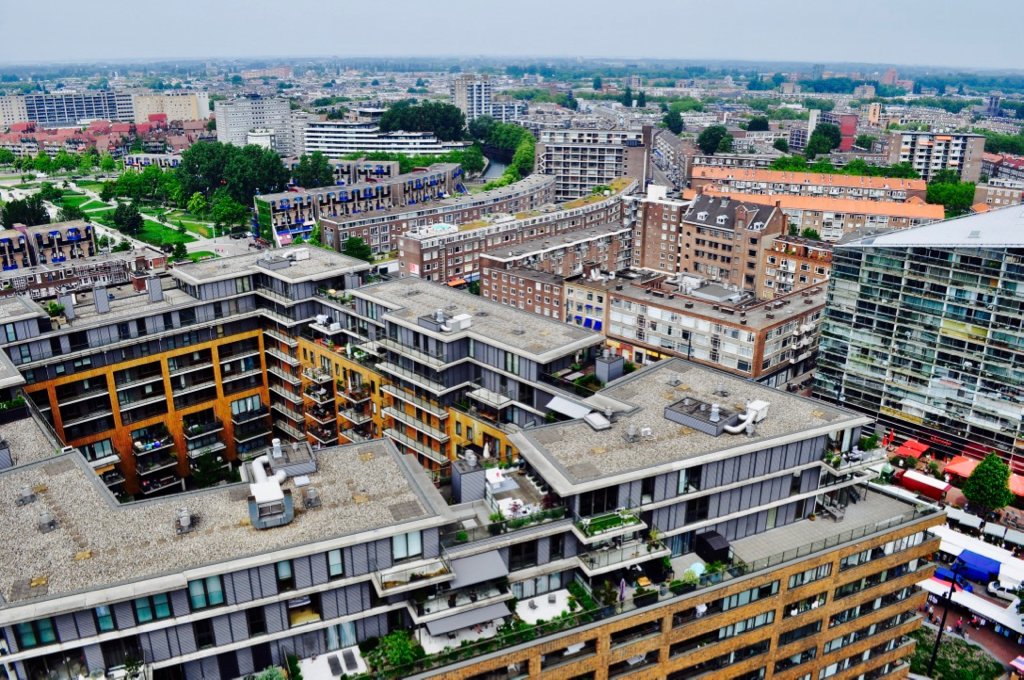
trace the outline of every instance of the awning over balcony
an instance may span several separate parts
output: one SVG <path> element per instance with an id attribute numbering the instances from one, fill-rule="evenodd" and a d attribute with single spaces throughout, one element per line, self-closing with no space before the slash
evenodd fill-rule
<path id="1" fill-rule="evenodd" d="M 559 396 L 555 396 L 547 405 L 546 408 L 557 413 L 561 414 L 573 419 L 578 419 L 587 415 L 592 409 L 581 405 Z"/>
<path id="2" fill-rule="evenodd" d="M 492 551 L 485 553 L 452 560 L 452 570 L 456 575 L 454 580 L 450 583 L 450 588 L 454 590 L 486 581 L 500 578 L 508 575 L 508 569 L 497 551 Z"/>
<path id="3" fill-rule="evenodd" d="M 461 629 L 509 616 L 510 612 L 506 604 L 502 603 L 497 603 L 465 612 L 441 619 L 429 622 L 426 625 L 429 635 L 438 636 Z"/>

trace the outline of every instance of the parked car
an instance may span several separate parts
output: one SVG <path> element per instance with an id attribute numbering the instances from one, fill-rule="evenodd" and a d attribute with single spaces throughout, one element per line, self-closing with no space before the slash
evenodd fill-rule
<path id="1" fill-rule="evenodd" d="M 234 231 L 230 233 L 230 237 L 236 240 L 245 238 L 249 236 L 249 232 L 245 231 Z"/>
<path id="2" fill-rule="evenodd" d="M 1011 586 L 1000 581 L 996 580 L 989 583 L 987 589 L 989 594 L 1002 599 L 1010 601 L 1016 599 L 1019 588 L 1019 586 Z"/>

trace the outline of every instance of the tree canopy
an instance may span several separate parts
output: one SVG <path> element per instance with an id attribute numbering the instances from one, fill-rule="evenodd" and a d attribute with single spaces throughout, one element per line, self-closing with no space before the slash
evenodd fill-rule
<path id="1" fill-rule="evenodd" d="M 685 126 L 679 111 L 670 109 L 663 117 L 663 122 L 666 128 L 675 134 L 681 133 L 685 128 Z"/>
<path id="2" fill-rule="evenodd" d="M 838 148 L 841 142 L 841 133 L 837 125 L 827 123 L 822 123 L 817 125 L 809 139 L 805 150 L 805 154 L 808 159 L 812 159 L 821 154 L 827 154 L 833 149 Z"/>
<path id="3" fill-rule="evenodd" d="M 1013 495 L 1009 488 L 1010 468 L 996 453 L 991 453 L 976 467 L 964 484 L 962 490 L 967 500 L 987 511 L 997 510 L 1009 504 L 1013 500 Z"/>
<path id="4" fill-rule="evenodd" d="M 935 173 L 927 187 L 926 202 L 932 204 L 942 204 L 945 209 L 946 217 L 951 217 L 967 213 L 973 204 L 976 184 L 968 182 L 961 182 L 959 174 L 953 170 L 945 168 Z"/>
<path id="5" fill-rule="evenodd" d="M 788 141 L 784 138 L 777 138 L 773 143 L 773 147 L 778 150 L 784 153 L 789 153 L 789 146 Z"/>
<path id="6" fill-rule="evenodd" d="M 134 235 L 140 232 L 144 224 L 144 220 L 139 210 L 134 204 L 128 203 L 122 203 L 117 206 L 114 212 L 112 220 L 116 228 L 127 235 Z"/>
<path id="7" fill-rule="evenodd" d="M 751 118 L 747 125 L 747 131 L 766 131 L 770 130 L 768 118 L 763 116 L 760 116 Z"/>
<path id="8" fill-rule="evenodd" d="M 330 186 L 335 184 L 333 170 L 326 156 L 321 151 L 316 151 L 309 155 L 302 154 L 296 167 L 292 172 L 292 178 L 297 185 L 307 188 Z"/>
<path id="9" fill-rule="evenodd" d="M 373 253 L 369 244 L 363 239 L 359 237 L 350 237 L 344 242 L 342 252 L 348 256 L 369 262 L 373 262 Z"/>
<path id="10" fill-rule="evenodd" d="M 385 111 L 381 119 L 381 129 L 386 132 L 402 130 L 407 131 L 431 132 L 441 141 L 455 141 L 463 139 L 465 132 L 465 117 L 461 110 L 450 104 L 429 101 L 417 104 L 412 100 L 403 100 L 392 105 Z"/>
<path id="11" fill-rule="evenodd" d="M 727 128 L 722 125 L 712 125 L 701 132 L 697 139 L 697 144 L 703 153 L 710 155 L 715 153 L 718 149 L 723 140 L 728 134 Z"/>
<path id="12" fill-rule="evenodd" d="M 197 192 L 209 199 L 216 190 L 223 188 L 237 202 L 248 205 L 256 193 L 271 193 L 281 191 L 286 187 L 289 173 L 275 152 L 253 145 L 239 147 L 217 142 L 199 142 L 184 151 L 177 172 L 181 196 L 191 196 Z"/>
<path id="13" fill-rule="evenodd" d="M 18 199 L 7 202 L 0 210 L 0 221 L 4 226 L 9 228 L 16 224 L 23 224 L 27 226 L 46 224 L 50 223 L 50 218 L 42 198 L 38 193 L 23 199 Z"/>

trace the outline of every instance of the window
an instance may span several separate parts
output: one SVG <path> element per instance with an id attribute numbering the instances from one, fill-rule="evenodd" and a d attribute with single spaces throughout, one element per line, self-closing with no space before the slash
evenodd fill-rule
<path id="1" fill-rule="evenodd" d="M 138 598 L 134 601 L 135 616 L 137 624 L 143 624 L 155 620 L 165 619 L 171 617 L 171 611 L 169 601 L 167 594 L 159 594 L 154 596 Z"/>
<path id="2" fill-rule="evenodd" d="M 564 536 L 560 534 L 550 537 L 549 550 L 549 559 L 553 560 L 564 558 Z"/>
<path id="3" fill-rule="evenodd" d="M 193 622 L 193 627 L 197 648 L 201 649 L 213 647 L 215 643 L 213 628 L 212 619 L 204 619 Z"/>
<path id="4" fill-rule="evenodd" d="M 523 543 L 518 543 L 510 546 L 509 553 L 509 569 L 513 571 L 537 565 L 537 541 L 528 541 Z"/>
<path id="5" fill-rule="evenodd" d="M 395 536 L 392 538 L 393 550 L 393 559 L 396 561 L 422 555 L 422 541 L 421 532 L 417 531 Z"/>
<path id="6" fill-rule="evenodd" d="M 58 641 L 54 625 L 52 619 L 40 619 L 40 620 L 17 624 L 15 628 L 20 649 L 28 649 L 43 645 L 51 644 Z"/>
<path id="7" fill-rule="evenodd" d="M 329 578 L 334 579 L 342 577 L 344 574 L 342 555 L 341 549 L 330 550 L 327 554 L 328 564 L 328 572 Z"/>
<path id="8" fill-rule="evenodd" d="M 245 610 L 248 632 L 250 637 L 267 633 L 265 614 L 262 607 L 256 607 Z"/>
<path id="9" fill-rule="evenodd" d="M 115 630 L 115 626 L 112 611 L 108 606 L 97 606 L 94 611 L 98 632 L 107 632 Z"/>
<path id="10" fill-rule="evenodd" d="M 220 576 L 206 577 L 208 578 L 191 581 L 188 584 L 191 610 L 198 610 L 223 604 L 225 601 L 222 583 Z"/>
<path id="11" fill-rule="evenodd" d="M 276 563 L 276 572 L 279 592 L 291 590 L 295 588 L 294 574 L 293 572 L 291 560 L 287 560 Z"/>
<path id="12" fill-rule="evenodd" d="M 789 588 L 791 589 L 827 577 L 831 574 L 832 566 L 830 562 L 817 567 L 792 575 L 789 579 Z"/>

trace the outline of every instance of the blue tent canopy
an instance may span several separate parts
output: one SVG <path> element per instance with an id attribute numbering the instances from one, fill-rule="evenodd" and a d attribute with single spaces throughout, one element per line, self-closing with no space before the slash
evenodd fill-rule
<path id="1" fill-rule="evenodd" d="M 963 550 L 957 558 L 957 563 L 959 563 L 959 573 L 968 579 L 975 581 L 986 583 L 993 579 L 997 578 L 1000 570 L 1000 561 L 966 550 Z"/>

